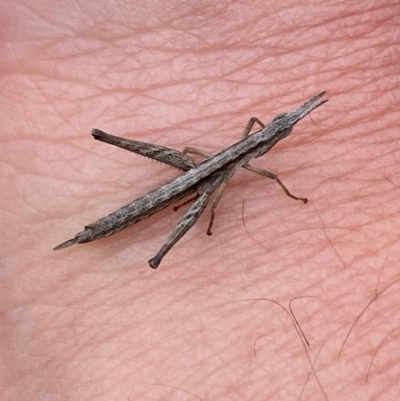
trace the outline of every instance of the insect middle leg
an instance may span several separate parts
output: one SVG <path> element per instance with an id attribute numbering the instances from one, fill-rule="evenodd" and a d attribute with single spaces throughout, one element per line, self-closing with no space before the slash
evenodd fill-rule
<path id="1" fill-rule="evenodd" d="M 215 211 L 223 195 L 227 185 L 230 179 L 231 179 L 237 168 L 235 165 L 234 167 L 233 167 L 221 174 L 221 182 L 218 188 L 215 196 L 212 202 L 211 209 L 211 215 L 209 225 L 207 231 L 207 235 L 211 236 L 212 234 L 212 228 L 215 217 Z"/>

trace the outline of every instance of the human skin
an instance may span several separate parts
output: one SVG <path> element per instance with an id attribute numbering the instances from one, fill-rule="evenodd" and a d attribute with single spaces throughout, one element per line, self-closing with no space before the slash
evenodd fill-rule
<path id="1" fill-rule="evenodd" d="M 398 24 L 399 6 L 395 0 L 371 5 L 328 2 L 280 2 L 267 7 L 266 2 L 238 3 L 141 2 L 137 6 L 114 2 L 84 4 L 16 1 L 2 6 L 1 86 L 2 224 L 0 391 L 1 400 L 299 400 L 390 400 L 399 395 L 399 268 L 399 152 Z M 91 139 L 92 126 L 117 135 L 180 149 L 191 145 L 214 153 L 238 140 L 249 117 L 256 116 L 267 123 L 278 113 L 291 110 L 324 89 L 330 101 L 297 124 L 291 136 L 253 164 L 277 173 L 293 194 L 310 198 L 307 206 L 286 197 L 276 183 L 242 170 L 236 174 L 218 208 L 212 237 L 206 235 L 209 210 L 165 258 L 157 270 L 150 269 L 146 262 L 157 252 L 182 214 L 168 209 L 112 237 L 59 252 L 50 250 L 91 222 L 176 176 L 179 172 Z M 287 310 L 289 304 L 310 345 L 304 345 Z"/>

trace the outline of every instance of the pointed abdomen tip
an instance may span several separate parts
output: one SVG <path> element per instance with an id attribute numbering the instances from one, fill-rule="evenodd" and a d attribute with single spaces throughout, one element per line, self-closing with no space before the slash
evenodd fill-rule
<path id="1" fill-rule="evenodd" d="M 53 248 L 53 251 L 61 250 L 62 249 L 67 248 L 76 244 L 77 243 L 76 239 L 71 239 L 69 240 L 64 242 L 60 244 Z"/>

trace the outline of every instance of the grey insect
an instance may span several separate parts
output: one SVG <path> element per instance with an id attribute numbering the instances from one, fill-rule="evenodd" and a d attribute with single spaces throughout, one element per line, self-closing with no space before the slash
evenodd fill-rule
<path id="1" fill-rule="evenodd" d="M 202 214 L 214 192 L 216 192 L 211 207 L 211 217 L 207 232 L 208 236 L 212 234 L 212 227 L 215 216 L 215 211 L 228 182 L 238 168 L 242 167 L 256 174 L 275 180 L 289 197 L 306 203 L 308 199 L 297 197 L 291 194 L 276 175 L 268 171 L 253 167 L 248 163 L 251 159 L 260 157 L 270 150 L 276 143 L 290 134 L 295 124 L 317 108 L 329 100 L 323 98 L 326 92 L 321 92 L 290 113 L 282 113 L 277 116 L 266 126 L 257 118 L 251 118 L 245 128 L 241 140 L 216 154 L 212 155 L 195 148 L 188 147 L 181 151 L 157 145 L 126 139 L 108 134 L 98 129 L 92 129 L 92 136 L 97 140 L 114 145 L 174 167 L 184 171 L 182 175 L 136 199 L 117 210 L 87 226 L 73 238 L 56 246 L 53 250 L 60 250 L 76 244 L 86 243 L 109 236 L 126 228 L 177 202 L 190 195 L 195 195 L 185 203 L 193 202 L 158 253 L 149 261 L 149 265 L 154 269 L 158 267 L 164 257 L 179 240 L 195 223 Z M 197 165 L 188 154 L 194 154 L 206 157 L 204 161 Z M 250 135 L 251 129 L 257 122 L 262 129 Z"/>

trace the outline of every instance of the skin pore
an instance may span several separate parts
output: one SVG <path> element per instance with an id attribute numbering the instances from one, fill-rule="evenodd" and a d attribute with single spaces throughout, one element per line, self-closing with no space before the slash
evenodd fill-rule
<path id="1" fill-rule="evenodd" d="M 4 400 L 262 400 L 346 400 L 393 399 L 398 392 L 398 271 L 399 183 L 397 51 L 399 39 L 394 16 L 400 13 L 395 0 L 368 6 L 334 2 L 286 1 L 267 7 L 262 0 L 248 5 L 237 2 L 148 2 L 135 5 L 119 2 L 85 4 L 17 1 L 4 6 L 1 55 L 2 149 L 2 243 L 1 296 L 2 318 L 0 391 Z M 323 89 L 330 101 L 296 126 L 290 136 L 253 164 L 276 173 L 293 194 L 309 198 L 308 205 L 289 199 L 274 182 L 241 170 L 230 183 L 219 206 L 211 237 L 206 235 L 209 210 L 154 272 L 146 263 L 157 252 L 183 212 L 168 209 L 108 239 L 54 253 L 52 247 L 79 231 L 81 227 L 174 177 L 180 172 L 93 140 L 90 133 L 93 126 L 118 135 L 180 149 L 190 145 L 213 153 L 238 140 L 248 119 L 254 115 L 267 124 L 280 112 L 289 111 Z M 310 346 L 305 345 L 288 312 L 289 305 Z"/>

